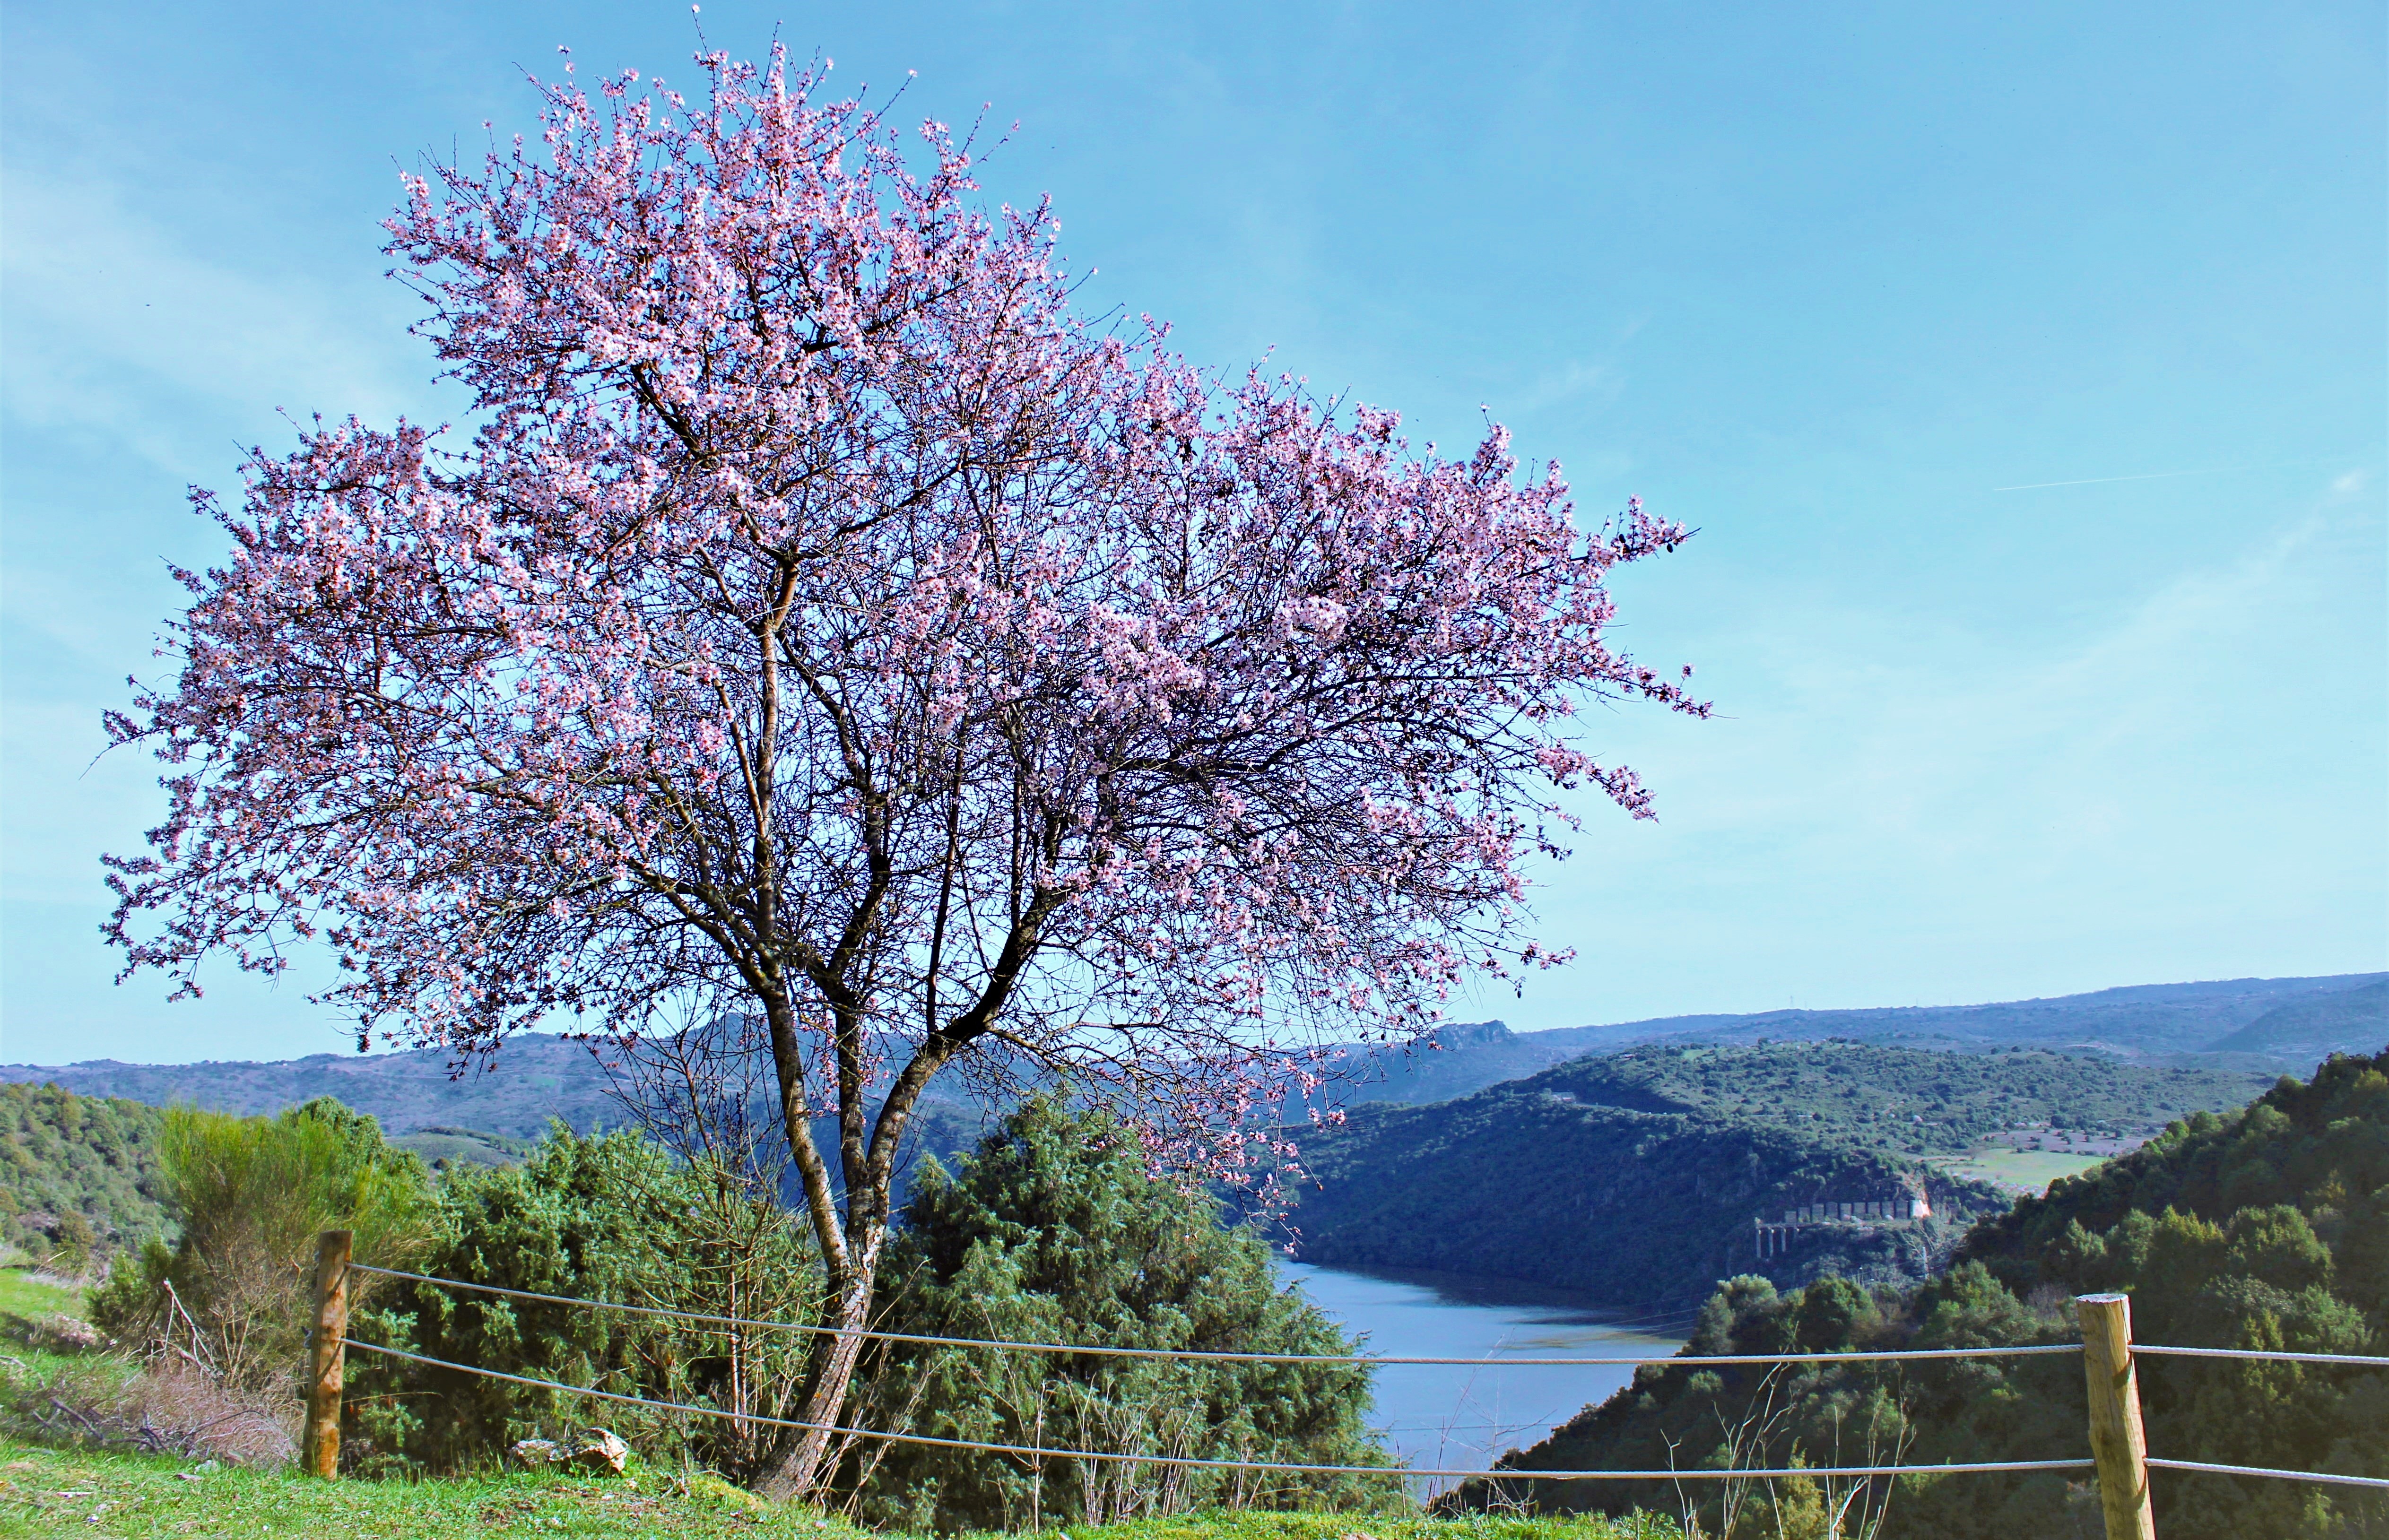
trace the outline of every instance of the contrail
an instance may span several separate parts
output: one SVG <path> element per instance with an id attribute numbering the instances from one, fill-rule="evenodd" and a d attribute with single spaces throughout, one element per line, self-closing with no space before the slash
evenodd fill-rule
<path id="1" fill-rule="evenodd" d="M 2343 460 L 2375 453 L 2375 450 L 2364 450 L 2232 466 L 2024 484 L 1989 489 L 1995 492 L 2000 492 L 2170 478 L 2310 465 L 2325 461 Z"/>
<path id="2" fill-rule="evenodd" d="M 2167 478 L 2223 473 L 2257 467 L 2215 467 L 2206 469 L 2057 481 L 1995 488 L 1990 490 L 1998 492 Z"/>

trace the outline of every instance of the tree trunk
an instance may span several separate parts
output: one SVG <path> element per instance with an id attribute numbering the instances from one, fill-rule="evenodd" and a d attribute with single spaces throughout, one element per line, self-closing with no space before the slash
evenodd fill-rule
<path id="1" fill-rule="evenodd" d="M 806 1193 L 806 1205 L 821 1252 L 829 1292 L 821 1324 L 851 1333 L 868 1326 L 878 1255 L 887 1229 L 886 1196 L 857 1190 L 870 1185 L 871 1173 L 844 1159 L 847 1186 L 843 1215 L 828 1166 L 812 1138 L 795 1009 L 785 994 L 773 993 L 765 1001 L 781 1096 L 784 1128 Z M 807 1387 L 797 1419 L 815 1426 L 801 1432 L 760 1487 L 764 1495 L 781 1501 L 813 1497 L 830 1474 L 824 1465 L 863 1343 L 861 1336 L 816 1336 L 809 1366 Z M 841 1088 L 841 1122 L 856 1114 L 849 1103 L 860 1088 Z"/>
<path id="2" fill-rule="evenodd" d="M 970 1010 L 945 1028 L 933 1031 L 893 1082 L 875 1121 L 867 1114 L 868 1077 L 862 1068 L 863 1021 L 850 992 L 832 1003 L 838 1063 L 839 1157 L 846 1186 L 842 1223 L 827 1164 L 812 1139 L 796 1012 L 785 992 L 765 995 L 786 1133 L 822 1252 L 832 1296 L 825 1324 L 846 1334 L 820 1338 L 798 1421 L 810 1424 L 759 1490 L 775 1500 L 810 1499 L 820 1495 L 833 1474 L 825 1461 L 864 1341 L 856 1334 L 869 1326 L 878 1259 L 888 1229 L 896 1159 L 912 1113 L 931 1078 L 959 1051 L 987 1030 L 1036 948 L 1039 925 L 1052 903 L 1041 893 L 1008 935 L 992 980 Z"/>
<path id="3" fill-rule="evenodd" d="M 824 1462 L 834 1436 L 831 1430 L 841 1419 L 853 1373 L 865 1340 L 857 1334 L 818 1339 L 826 1348 L 816 1355 L 812 1382 L 796 1419 L 813 1426 L 798 1434 L 797 1441 L 759 1488 L 763 1495 L 783 1502 L 814 1496 L 833 1474 Z M 869 1261 L 851 1270 L 849 1282 L 824 1323 L 851 1333 L 868 1327 L 879 1238 L 868 1241 Z"/>

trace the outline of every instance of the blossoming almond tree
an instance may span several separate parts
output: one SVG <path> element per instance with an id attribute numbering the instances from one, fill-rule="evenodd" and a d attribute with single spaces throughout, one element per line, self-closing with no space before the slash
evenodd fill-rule
<path id="1" fill-rule="evenodd" d="M 251 455 L 238 509 L 197 496 L 232 541 L 170 638 L 180 672 L 109 725 L 166 760 L 170 810 L 144 858 L 114 859 L 112 941 L 189 992 L 212 953 L 272 974 L 312 938 L 347 972 L 329 998 L 361 1024 L 472 1053 L 559 1014 L 621 1035 L 694 996 L 762 1019 L 836 1327 L 867 1322 L 905 1126 L 936 1075 L 1031 1065 L 1125 1108 L 1156 1158 L 1213 1175 L 1282 1157 L 1260 1130 L 1271 1098 L 1330 1027 L 1412 1036 L 1461 976 L 1543 960 L 1519 935 L 1520 862 L 1565 831 L 1555 794 L 1589 783 L 1642 817 L 1643 788 L 1566 741 L 1572 711 L 1604 694 L 1705 712 L 1680 687 L 1606 648 L 1607 571 L 1684 538 L 1639 511 L 1580 537 L 1554 471 L 1523 478 L 1498 428 L 1462 462 L 1408 445 L 1390 413 L 1322 411 L 1285 379 L 1210 376 L 1176 360 L 1151 325 L 1131 337 L 1074 316 L 1047 212 L 978 211 L 966 143 L 928 123 L 917 162 L 878 115 L 854 101 L 818 101 L 815 75 L 708 56 L 702 101 L 619 77 L 598 94 L 543 84 L 543 138 L 412 181 L 389 247 L 429 304 L 425 332 L 477 402 L 472 439 L 319 421 L 287 456 Z M 823 1338 L 802 1415 L 824 1429 L 838 1420 L 860 1338 Z M 793 1494 L 824 1479 L 825 1432 L 797 1438 L 773 1484 Z"/>

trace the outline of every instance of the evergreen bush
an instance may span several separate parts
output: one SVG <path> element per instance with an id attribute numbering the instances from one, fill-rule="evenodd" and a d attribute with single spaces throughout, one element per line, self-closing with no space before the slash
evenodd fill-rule
<path id="1" fill-rule="evenodd" d="M 557 1124 L 517 1166 L 451 1165 L 439 1188 L 435 1237 L 419 1270 L 432 1276 L 537 1293 L 773 1322 L 807 1323 L 815 1316 L 819 1268 L 805 1225 L 712 1162 L 684 1162 L 633 1131 L 582 1138 Z M 462 1365 L 751 1417 L 791 1417 L 807 1340 L 799 1331 L 741 1329 L 509 1297 L 440 1285 L 405 1283 L 355 1322 L 351 1336 Z M 741 1477 L 752 1475 L 785 1438 L 785 1431 L 755 1423 L 609 1403 L 357 1351 L 351 1358 L 347 1452 L 362 1469 L 384 1471 L 448 1471 L 493 1466 L 519 1438 L 558 1439 L 598 1424 L 620 1432 L 647 1458 L 687 1459 Z"/>
<path id="2" fill-rule="evenodd" d="M 1014 1114 L 951 1174 L 932 1161 L 919 1176 L 888 1260 L 886 1329 L 919 1336 L 1233 1352 L 1341 1355 L 1356 1349 L 1330 1319 L 1275 1277 L 1266 1243 L 1249 1228 L 1223 1227 L 1215 1199 L 1149 1174 L 1141 1147 L 1118 1124 L 1039 1098 Z M 1364 1423 L 1371 1381 L 1365 1366 L 1163 1360 L 886 1343 L 867 1356 L 868 1394 L 854 1419 L 862 1426 L 1028 1447 L 1309 1464 L 1386 1464 Z M 1312 1478 L 1003 1455 L 858 1440 L 846 1452 L 839 1477 L 858 1516 L 876 1527 L 1019 1529 L 1043 1522 L 1100 1523 L 1213 1506 L 1333 1507 L 1399 1495 L 1394 1482 L 1373 1477 Z"/>

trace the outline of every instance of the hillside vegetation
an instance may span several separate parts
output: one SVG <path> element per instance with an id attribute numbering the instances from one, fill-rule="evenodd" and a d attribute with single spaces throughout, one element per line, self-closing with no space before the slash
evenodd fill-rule
<path id="1" fill-rule="evenodd" d="M 1287 1220 L 1301 1259 L 1331 1266 L 1420 1268 L 1507 1278 L 1572 1289 L 1600 1303 L 1637 1306 L 1696 1305 L 1721 1278 L 1764 1266 L 1792 1282 L 1828 1270 L 1888 1279 L 1923 1278 L 1946 1259 L 1964 1215 L 2002 1202 L 1991 1189 L 1955 1183 L 1903 1156 L 1847 1139 L 1739 1119 L 1586 1104 L 1546 1090 L 1540 1076 L 1434 1107 L 1356 1109 L 1345 1127 L 1305 1135 L 1304 1156 L 1310 1177 Z M 1800 1204 L 1903 1198 L 1911 1188 L 1927 1190 L 1938 1216 L 1917 1225 L 1803 1229 L 1791 1252 L 1761 1261 L 1752 1221 Z"/>
<path id="2" fill-rule="evenodd" d="M 527 1157 L 532 1146 L 528 1140 L 461 1127 L 435 1124 L 390 1139 L 390 1143 L 412 1153 L 436 1170 L 455 1163 L 497 1166 L 517 1164 Z"/>
<path id="3" fill-rule="evenodd" d="M 159 1108 L 120 1099 L 81 1096 L 49 1085 L 0 1084 L 0 1141 L 5 1141 L 5 1160 L 0 1160 L 0 1240 L 44 1255 L 63 1248 L 62 1264 L 76 1265 L 100 1251 L 163 1233 L 170 1228 L 157 1170 L 157 1147 L 162 1115 Z"/>
<path id="4" fill-rule="evenodd" d="M 2242 1071 L 2132 1066 L 2102 1056 L 2035 1050 L 1973 1054 L 1828 1041 L 1708 1048 L 1650 1046 L 1570 1063 L 1535 1080 L 1537 1088 L 1589 1104 L 1705 1115 L 1821 1133 L 1867 1146 L 1912 1153 L 1956 1153 L 2000 1129 L 2050 1124 L 2096 1134 L 2148 1133 L 2192 1112 L 2240 1107 L 2270 1079 Z"/>
<path id="5" fill-rule="evenodd" d="M 1865 1291 L 1834 1278 L 1786 1294 L 1756 1277 L 1732 1279 L 1707 1303 L 1686 1355 L 2064 1343 L 2079 1339 L 2068 1299 L 2077 1292 L 2120 1290 L 2132 1295 L 2136 1338 L 2157 1343 L 2379 1355 L 2389 1352 L 2389 1055 L 2333 1058 L 2306 1084 L 2285 1080 L 2241 1113 L 2183 1119 L 2149 1145 L 1975 1227 L 1950 1274 L 1909 1291 Z M 1780 1464 L 1902 1452 L 1906 1463 L 2071 1457 L 2087 1449 L 2081 1363 L 2065 1356 L 1903 1365 L 1642 1369 L 1634 1384 L 1513 1460 L 1519 1470 Z M 2140 1371 L 2152 1454 L 2231 1464 L 2389 1477 L 2389 1379 L 2368 1368 L 2153 1358 Z M 2319 1540 L 2384 1533 L 2389 1501 L 2344 1488 L 2159 1471 L 2153 1483 L 2158 1532 L 2172 1540 Z M 1893 1496 L 1886 1535 L 1984 1540 L 2018 1534 L 2098 1536 L 2096 1494 L 2054 1473 L 1909 1480 Z M 1664 1501 L 1664 1488 L 1524 1483 L 1514 1492 L 1551 1512 Z M 1774 1534 L 1764 1490 L 1750 1493 L 1746 1534 Z"/>
<path id="6" fill-rule="evenodd" d="M 1995 1191 L 1923 1165 L 1921 1156 L 1956 1152 L 1996 1129 L 2058 1119 L 2102 1132 L 2151 1128 L 2196 1108 L 2241 1105 L 2255 1088 L 2244 1072 L 2145 1069 L 2094 1056 L 2036 1052 L 1974 1054 L 1832 1042 L 1714 1047 L 1652 1046 L 1580 1060 L 1454 1101 L 1423 1107 L 1356 1106 L 1343 1127 L 1298 1135 L 1311 1179 L 1290 1220 L 1303 1259 L 1328 1265 L 1429 1268 L 1556 1284 L 1624 1306 L 1699 1303 L 1720 1279 L 1748 1271 L 1788 1288 L 1830 1272 L 1873 1282 L 1919 1281 L 1944 1264 L 1967 1218 L 2005 1204 Z M 1911 1190 L 1928 1194 L 1936 1217 L 1920 1225 L 1801 1229 L 1763 1254 L 1752 1223 L 1806 1203 L 1895 1199 Z"/>

